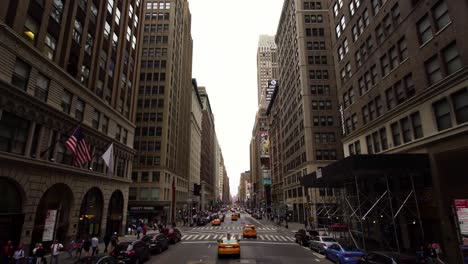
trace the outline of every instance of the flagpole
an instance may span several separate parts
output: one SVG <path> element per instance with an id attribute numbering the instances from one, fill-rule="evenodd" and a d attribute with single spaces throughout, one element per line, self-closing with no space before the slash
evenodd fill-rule
<path id="1" fill-rule="evenodd" d="M 47 148 L 41 152 L 40 153 L 39 158 L 42 158 L 44 154 L 45 154 L 57 144 L 60 140 L 60 137 L 59 139 L 55 139 L 55 141 Z M 82 121 L 79 121 L 77 125 L 78 126 L 74 126 L 70 129 L 65 132 L 67 135 L 72 131 L 76 131 L 81 125 Z"/>

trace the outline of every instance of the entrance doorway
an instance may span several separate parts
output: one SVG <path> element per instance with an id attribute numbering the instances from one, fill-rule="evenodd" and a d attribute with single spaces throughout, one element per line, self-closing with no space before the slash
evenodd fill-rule
<path id="1" fill-rule="evenodd" d="M 16 247 L 20 241 L 21 233 L 24 220 L 24 215 L 22 212 L 22 207 L 23 201 L 22 190 L 20 186 L 15 182 L 6 178 L 0 177 L 0 192 L 2 195 L 2 199 L 0 199 L 0 245 L 4 245 L 10 239 Z"/>
<path id="2" fill-rule="evenodd" d="M 86 236 L 98 236 L 100 235 L 102 215 L 103 205 L 103 196 L 101 191 L 98 187 L 93 187 L 86 193 L 81 204 L 80 211 L 79 226 L 78 233 L 81 237 Z"/>
<path id="3" fill-rule="evenodd" d="M 40 201 L 36 213 L 34 228 L 33 229 L 31 245 L 34 245 L 39 242 L 45 242 L 46 246 L 50 246 L 52 241 L 43 241 L 43 235 L 47 213 L 50 210 L 57 210 L 57 218 L 53 236 L 62 243 L 66 242 L 69 224 L 70 210 L 71 212 L 73 201 L 73 193 L 67 184 L 58 183 L 53 185 L 45 192 Z"/>
<path id="4" fill-rule="evenodd" d="M 115 232 L 119 233 L 122 229 L 123 211 L 124 201 L 122 192 L 119 190 L 115 190 L 110 198 L 107 217 L 107 221 L 106 232 L 107 234 L 111 234 Z"/>

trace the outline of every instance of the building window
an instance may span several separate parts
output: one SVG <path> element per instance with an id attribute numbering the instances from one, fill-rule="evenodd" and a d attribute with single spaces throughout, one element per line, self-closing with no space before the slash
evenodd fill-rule
<path id="1" fill-rule="evenodd" d="M 0 114 L 0 151 L 9 152 L 21 155 L 24 155 L 29 132 L 29 121 L 8 112 L 4 110 Z"/>
<path id="2" fill-rule="evenodd" d="M 384 151 L 388 149 L 388 143 L 386 131 L 386 128 L 384 127 L 379 130 L 380 139 L 382 150 Z"/>
<path id="3" fill-rule="evenodd" d="M 155 201 L 159 200 L 159 195 L 160 189 L 156 187 L 157 188 L 151 188 L 151 200 Z"/>
<path id="4" fill-rule="evenodd" d="M 399 52 L 401 61 L 403 61 L 408 58 L 408 53 L 406 41 L 405 37 L 403 37 L 403 38 L 399 40 L 398 45 Z"/>
<path id="5" fill-rule="evenodd" d="M 448 102 L 447 99 L 442 99 L 442 100 L 435 102 L 433 105 L 434 112 L 437 124 L 438 130 L 443 130 L 452 127 L 452 124 L 450 111 L 450 107 Z"/>
<path id="6" fill-rule="evenodd" d="M 455 93 L 451 95 L 451 96 L 453 103 L 453 108 L 454 106 L 456 120 L 458 124 L 468 122 L 468 92 L 466 88 L 463 88 Z"/>
<path id="7" fill-rule="evenodd" d="M 58 23 L 62 22 L 61 21 L 61 17 L 63 12 L 63 1 L 61 0 L 53 0 L 51 13 L 50 16 Z"/>
<path id="8" fill-rule="evenodd" d="M 148 194 L 148 188 L 140 188 L 140 195 L 139 200 L 145 201 L 143 200 L 148 200 L 149 197 L 148 196 L 149 192 Z"/>
<path id="9" fill-rule="evenodd" d="M 450 23 L 450 18 L 448 12 L 448 8 L 446 3 L 445 0 L 441 0 L 434 6 L 432 10 L 435 22 L 436 22 L 437 30 L 440 30 Z"/>
<path id="10" fill-rule="evenodd" d="M 129 190 L 129 200 L 133 200 L 131 201 L 137 200 L 137 188 L 133 187 L 130 187 Z"/>
<path id="11" fill-rule="evenodd" d="M 401 145 L 400 131 L 399 129 L 398 122 L 397 124 L 396 122 L 391 124 L 392 137 L 393 139 L 393 144 L 395 147 Z"/>
<path id="12" fill-rule="evenodd" d="M 53 60 L 54 58 L 56 47 L 56 40 L 51 34 L 47 33 L 45 39 L 45 43 L 43 53 L 45 54 L 48 59 Z"/>
<path id="13" fill-rule="evenodd" d="M 110 117 L 104 116 L 103 115 L 102 124 L 102 128 L 101 126 L 102 134 L 103 132 L 106 136 L 108 134 L 109 118 Z"/>
<path id="14" fill-rule="evenodd" d="M 81 70 L 81 75 L 80 80 L 84 85 L 88 85 L 87 84 L 89 78 L 89 75 L 90 71 L 88 67 L 84 65 L 83 64 Z"/>
<path id="15" fill-rule="evenodd" d="M 418 139 L 423 137 L 423 131 L 422 124 L 419 112 L 417 112 L 410 115 L 413 131 L 413 135 L 415 139 Z"/>
<path id="16" fill-rule="evenodd" d="M 355 13 L 355 7 L 354 2 L 351 1 L 349 5 L 350 14 L 351 18 Z"/>
<path id="17" fill-rule="evenodd" d="M 77 99 L 77 101 L 75 113 L 75 118 L 80 121 L 83 121 L 84 117 L 85 103 L 82 99 Z"/>
<path id="18" fill-rule="evenodd" d="M 93 37 L 90 33 L 88 33 L 86 42 L 85 46 L 85 50 L 88 55 L 91 55 L 92 51 L 94 38 Z"/>
<path id="19" fill-rule="evenodd" d="M 82 32 L 83 29 L 82 22 L 77 19 L 75 19 L 74 26 L 72 34 L 74 40 L 79 44 L 80 44 Z"/>
<path id="20" fill-rule="evenodd" d="M 99 129 L 100 117 L 101 115 L 99 111 L 95 109 L 93 115 L 92 123 L 92 127 L 96 129 Z"/>
<path id="21" fill-rule="evenodd" d="M 405 117 L 400 120 L 401 129 L 402 129 L 403 142 L 406 143 L 411 141 L 412 140 L 411 133 L 411 128 L 409 118 Z"/>
<path id="22" fill-rule="evenodd" d="M 61 105 L 63 113 L 64 112 L 68 114 L 70 114 L 72 99 L 73 96 L 72 93 L 71 93 L 66 90 L 64 90 L 64 94 L 63 95 Z"/>
<path id="23" fill-rule="evenodd" d="M 368 154 L 374 154 L 373 146 L 372 143 L 372 139 L 370 135 L 369 135 L 367 136 L 366 137 L 366 141 Z"/>
<path id="24" fill-rule="evenodd" d="M 118 124 L 116 130 L 115 134 L 115 138 L 118 142 L 119 140 L 120 142 L 121 138 L 122 127 L 119 125 Z"/>
<path id="25" fill-rule="evenodd" d="M 374 132 L 373 134 L 372 132 L 372 136 L 373 142 L 374 152 L 377 153 L 381 152 L 381 148 L 380 141 L 379 133 L 378 132 Z"/>
<path id="26" fill-rule="evenodd" d="M 35 97 L 44 102 L 48 101 L 47 100 L 48 95 L 49 87 L 50 80 L 41 74 L 39 74 L 37 80 L 35 90 Z"/>
<path id="27" fill-rule="evenodd" d="M 425 43 L 432 38 L 433 34 L 432 35 L 431 24 L 429 18 L 426 14 L 425 16 L 418 21 L 417 26 L 420 43 L 423 44 Z"/>
<path id="28" fill-rule="evenodd" d="M 442 73 L 440 68 L 440 64 L 437 55 L 434 55 L 434 56 L 425 62 L 425 67 L 428 80 L 430 85 L 431 85 L 441 80 L 442 78 Z"/>
<path id="29" fill-rule="evenodd" d="M 26 91 L 28 83 L 31 68 L 28 64 L 23 61 L 19 59 L 17 59 L 14 68 L 14 70 L 11 83 L 15 86 L 25 91 Z"/>
<path id="30" fill-rule="evenodd" d="M 462 63 L 455 42 L 453 42 L 445 48 L 442 52 L 443 57 L 446 68 L 448 74 L 451 74 L 462 68 Z"/>
<path id="31" fill-rule="evenodd" d="M 123 132 L 122 142 L 123 144 L 127 144 L 128 134 L 128 130 L 124 129 Z"/>
<path id="32" fill-rule="evenodd" d="M 385 55 L 380 58 L 380 59 L 382 74 L 382 78 L 390 73 L 390 69 L 389 60 L 387 55 Z"/>

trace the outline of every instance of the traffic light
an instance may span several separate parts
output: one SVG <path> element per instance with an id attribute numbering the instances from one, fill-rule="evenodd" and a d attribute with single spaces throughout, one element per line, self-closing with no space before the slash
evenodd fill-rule
<path id="1" fill-rule="evenodd" d="M 201 185 L 199 185 L 195 183 L 194 186 L 193 191 L 193 195 L 196 196 L 201 196 Z"/>

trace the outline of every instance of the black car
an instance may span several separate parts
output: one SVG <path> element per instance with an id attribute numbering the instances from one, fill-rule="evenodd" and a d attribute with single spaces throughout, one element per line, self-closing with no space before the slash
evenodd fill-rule
<path id="1" fill-rule="evenodd" d="M 149 243 L 150 252 L 153 254 L 158 253 L 158 254 L 169 248 L 169 241 L 164 234 L 157 234 L 153 235 L 145 235 L 141 240 L 146 242 Z"/>
<path id="2" fill-rule="evenodd" d="M 396 264 L 416 264 L 417 260 L 415 256 L 411 256 L 392 252 L 369 252 L 366 256 L 362 257 L 364 258 L 357 263 L 360 264 L 385 264 L 389 263 Z"/>
<path id="3" fill-rule="evenodd" d="M 310 238 L 307 234 L 305 230 L 303 229 L 299 229 L 295 234 L 295 242 L 302 246 L 308 246 Z"/>
<path id="4" fill-rule="evenodd" d="M 112 252 L 111 255 L 118 260 L 123 262 L 126 264 L 138 264 L 150 259 L 151 255 L 150 251 L 149 244 L 141 240 L 137 240 L 133 242 L 120 242 Z"/>

